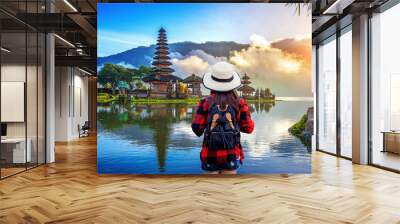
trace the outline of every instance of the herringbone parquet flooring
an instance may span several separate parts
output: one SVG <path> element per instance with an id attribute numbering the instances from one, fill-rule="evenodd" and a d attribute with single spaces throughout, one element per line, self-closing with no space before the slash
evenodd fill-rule
<path id="1" fill-rule="evenodd" d="M 313 153 L 313 175 L 280 175 L 217 177 L 213 176 L 150 176 L 115 175 L 97 175 L 96 170 L 96 139 L 92 137 L 80 141 L 57 145 L 57 163 L 40 167 L 7 179 L 0 181 L 0 223 L 173 223 L 345 223 L 369 223 L 373 224 L 400 223 L 400 175 L 368 166 L 351 165 L 351 162 L 318 152 Z"/>

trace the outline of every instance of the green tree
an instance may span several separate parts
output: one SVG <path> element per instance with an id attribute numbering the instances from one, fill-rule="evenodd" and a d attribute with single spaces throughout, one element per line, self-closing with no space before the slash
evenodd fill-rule
<path id="1" fill-rule="evenodd" d="M 135 85 L 136 83 L 136 88 L 139 89 L 143 88 L 144 84 L 143 86 L 143 83 L 139 80 L 137 81 L 136 81 Z"/>
<path id="2" fill-rule="evenodd" d="M 151 67 L 147 67 L 142 65 L 143 66 L 140 66 L 137 70 L 136 69 L 134 73 L 134 77 L 139 80 L 140 80 L 147 75 L 151 73 L 152 68 Z"/>
<path id="3" fill-rule="evenodd" d="M 104 88 L 108 89 L 112 89 L 112 85 L 111 84 L 107 82 L 104 86 L 103 84 Z"/>
<path id="4" fill-rule="evenodd" d="M 105 85 L 108 83 L 112 85 L 111 86 L 113 92 L 116 90 L 118 83 L 119 80 L 121 80 L 121 72 L 122 66 L 114 65 L 116 64 L 106 63 L 100 71 L 98 75 L 98 82 L 104 86 Z"/>
<path id="5" fill-rule="evenodd" d="M 110 63 L 106 63 L 103 67 L 99 72 L 98 77 L 98 82 L 103 86 L 109 83 L 113 92 L 118 89 L 118 85 L 121 81 L 130 84 L 135 81 L 136 83 L 140 82 L 138 88 L 140 88 L 144 85 L 141 82 L 142 78 L 147 75 L 151 73 L 151 67 L 141 66 L 140 65 L 139 69 L 134 69 L 126 68 L 123 66 Z"/>

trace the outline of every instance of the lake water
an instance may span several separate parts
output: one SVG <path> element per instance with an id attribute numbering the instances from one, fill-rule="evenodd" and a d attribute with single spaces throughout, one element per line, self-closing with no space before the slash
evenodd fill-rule
<path id="1" fill-rule="evenodd" d="M 197 174 L 202 173 L 199 156 L 202 139 L 196 136 L 191 129 L 191 122 L 196 105 L 178 104 L 159 104 L 145 105 L 141 104 L 127 107 L 114 103 L 107 106 L 98 106 L 98 173 L 137 174 Z M 312 101 L 279 101 L 274 104 L 264 103 L 250 104 L 252 117 L 255 122 L 255 131 L 251 134 L 241 134 L 242 144 L 244 148 L 245 156 L 244 164 L 239 168 L 238 173 L 247 174 L 278 173 L 311 173 L 311 153 L 309 148 L 303 145 L 299 139 L 288 132 L 288 128 L 300 119 L 309 107 L 313 105 Z"/>

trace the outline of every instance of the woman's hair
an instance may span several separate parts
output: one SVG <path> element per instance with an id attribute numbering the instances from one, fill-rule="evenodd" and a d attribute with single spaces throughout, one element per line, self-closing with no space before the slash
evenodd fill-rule
<path id="1" fill-rule="evenodd" d="M 212 97 L 211 96 L 210 105 L 220 105 L 221 108 L 225 108 L 227 104 L 228 105 L 231 106 L 237 113 L 239 110 L 239 101 L 240 99 L 238 95 L 235 90 L 230 90 L 232 91 L 224 92 L 220 92 L 214 91 L 212 92 L 216 94 L 214 95 L 216 96 Z"/>

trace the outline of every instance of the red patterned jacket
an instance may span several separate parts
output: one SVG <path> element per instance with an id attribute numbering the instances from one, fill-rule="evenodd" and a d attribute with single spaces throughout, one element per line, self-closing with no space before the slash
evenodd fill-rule
<path id="1" fill-rule="evenodd" d="M 201 161 L 205 163 L 217 164 L 221 164 L 226 163 L 228 158 L 234 155 L 236 159 L 240 159 L 241 164 L 243 162 L 244 156 L 243 150 L 241 144 L 237 144 L 235 148 L 233 149 L 209 150 L 203 139 L 203 143 L 201 151 L 200 156 Z M 208 120 L 210 115 L 209 112 L 209 98 L 204 98 L 198 103 L 192 124 L 192 129 L 195 134 L 200 137 L 203 133 L 207 125 Z M 250 115 L 249 107 L 246 101 L 242 97 L 239 101 L 239 112 L 236 113 L 236 118 L 241 132 L 247 133 L 251 133 L 254 128 L 254 123 Z M 216 93 L 211 93 L 211 96 L 214 97 Z"/>

